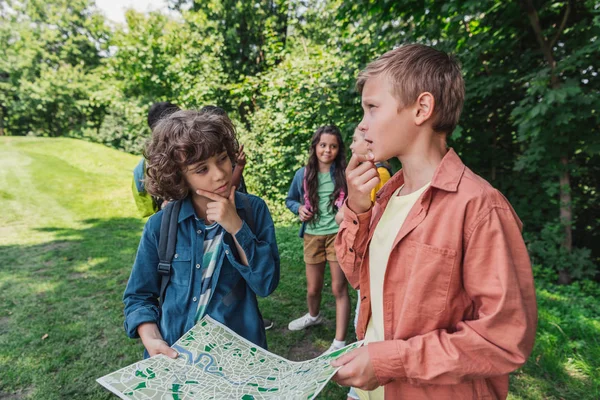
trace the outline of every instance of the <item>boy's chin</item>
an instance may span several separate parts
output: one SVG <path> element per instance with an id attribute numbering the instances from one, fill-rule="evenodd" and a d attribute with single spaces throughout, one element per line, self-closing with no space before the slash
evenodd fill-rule
<path id="1" fill-rule="evenodd" d="M 371 150 L 370 149 L 367 153 L 367 155 L 372 155 L 373 157 L 372 161 L 374 162 L 378 162 L 381 161 L 379 152 Z"/>

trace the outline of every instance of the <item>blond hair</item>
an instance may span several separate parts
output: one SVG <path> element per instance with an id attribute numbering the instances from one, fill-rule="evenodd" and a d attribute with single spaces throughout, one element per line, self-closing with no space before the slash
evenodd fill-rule
<path id="1" fill-rule="evenodd" d="M 421 93 L 428 92 L 433 95 L 435 102 L 432 128 L 437 132 L 444 132 L 450 135 L 458 123 L 462 109 L 465 95 L 464 82 L 459 64 L 455 58 L 443 52 L 421 44 L 408 44 L 387 52 L 371 63 L 358 75 L 356 87 L 361 95 L 367 79 L 384 74 L 392 85 L 392 93 L 399 101 L 402 107 L 410 106 L 415 102 Z"/>

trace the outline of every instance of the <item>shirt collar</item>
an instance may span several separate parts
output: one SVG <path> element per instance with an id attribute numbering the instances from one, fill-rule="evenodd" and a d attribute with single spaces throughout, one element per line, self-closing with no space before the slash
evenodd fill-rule
<path id="1" fill-rule="evenodd" d="M 448 151 L 436 169 L 432 178 L 430 186 L 442 190 L 449 192 L 456 192 L 461 179 L 465 170 L 465 166 L 462 162 L 459 157 L 453 149 L 449 147 Z M 389 181 L 382 188 L 377 194 L 377 198 L 389 198 L 404 182 L 403 170 L 400 170 L 397 174 L 393 175 Z"/>

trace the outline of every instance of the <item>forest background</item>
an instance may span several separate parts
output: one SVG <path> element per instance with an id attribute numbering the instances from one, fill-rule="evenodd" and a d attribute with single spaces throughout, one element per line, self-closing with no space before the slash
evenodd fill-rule
<path id="1" fill-rule="evenodd" d="M 245 174 L 250 190 L 268 200 L 271 209 L 279 221 L 290 221 L 293 216 L 284 209 L 284 199 L 294 171 L 305 163 L 309 138 L 319 124 L 338 124 L 348 142 L 362 115 L 354 85 L 357 73 L 373 58 L 403 43 L 420 42 L 453 53 L 462 63 L 468 93 L 461 121 L 450 141 L 468 166 L 506 194 L 525 224 L 525 234 L 534 263 L 544 266 L 544 274 L 565 284 L 575 279 L 598 279 L 600 252 L 600 134 L 598 59 L 600 54 L 600 4 L 596 1 L 489 0 L 483 1 L 294 0 L 212 1 L 170 0 L 171 17 L 157 12 L 147 15 L 128 10 L 125 26 L 109 24 L 91 0 L 2 0 L 0 10 L 0 133 L 6 135 L 63 136 L 87 139 L 132 153 L 140 153 L 150 133 L 145 121 L 149 105 L 156 101 L 171 101 L 187 109 L 214 103 L 226 109 L 235 121 L 250 158 Z"/>
<path id="2" fill-rule="evenodd" d="M 510 377 L 514 399 L 597 399 L 600 395 L 600 76 L 600 5 L 599 1 L 493 0 L 471 1 L 313 0 L 169 0 L 170 14 L 127 12 L 125 25 L 110 24 L 91 0 L 0 0 L 0 136 L 0 264 L 0 398 L 62 398 L 66 393 L 89 398 L 107 398 L 91 379 L 139 359 L 140 345 L 123 337 L 120 297 L 130 269 L 143 221 L 133 217 L 127 181 L 133 167 L 139 155 L 150 134 L 145 118 L 151 103 L 168 100 L 188 109 L 214 104 L 224 107 L 235 122 L 249 159 L 244 175 L 250 192 L 265 198 L 276 220 L 279 247 L 285 269 L 279 289 L 260 306 L 277 323 L 268 340 L 274 352 L 299 359 L 328 347 L 332 326 L 292 336 L 284 326 L 304 305 L 303 261 L 293 214 L 285 209 L 284 199 L 295 170 L 305 163 L 311 136 L 317 126 L 334 123 L 341 128 L 347 145 L 362 113 L 354 85 L 357 74 L 370 60 L 403 43 L 421 42 L 454 54 L 462 64 L 467 94 L 461 121 L 449 142 L 469 167 L 506 195 L 524 223 L 524 234 L 533 263 L 540 316 L 535 350 L 525 366 Z M 322 393 L 324 398 L 341 398 L 346 391 L 332 384 Z M 326 293 L 325 302 L 331 306 L 333 299 Z"/>

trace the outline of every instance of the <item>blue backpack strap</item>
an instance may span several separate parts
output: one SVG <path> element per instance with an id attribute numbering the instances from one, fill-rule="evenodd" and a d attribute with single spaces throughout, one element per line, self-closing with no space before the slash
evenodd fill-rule
<path id="1" fill-rule="evenodd" d="M 164 209 L 161 221 L 158 249 L 159 262 L 158 267 L 158 272 L 161 277 L 161 284 L 159 302 L 159 306 L 162 306 L 167 286 L 170 280 L 172 261 L 174 256 L 177 237 L 178 221 L 179 212 L 181 207 L 182 200 L 178 200 L 169 203 Z"/>

